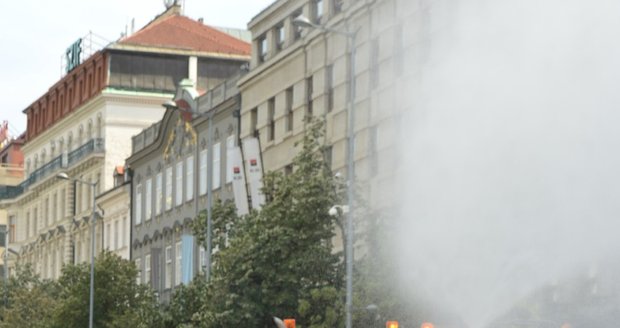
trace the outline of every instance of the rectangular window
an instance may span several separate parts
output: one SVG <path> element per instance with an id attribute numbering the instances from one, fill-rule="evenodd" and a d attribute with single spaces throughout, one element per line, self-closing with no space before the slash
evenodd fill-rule
<path id="1" fill-rule="evenodd" d="M 232 135 L 226 139 L 226 183 L 231 183 L 233 179 L 233 158 L 235 143 L 235 137 L 236 136 Z"/>
<path id="2" fill-rule="evenodd" d="M 165 281 L 164 285 L 165 289 L 167 289 L 171 288 L 172 276 L 172 251 L 171 246 L 167 246 L 165 249 L 165 261 L 166 265 L 165 276 Z"/>
<path id="3" fill-rule="evenodd" d="M 332 146 L 329 146 L 325 148 L 324 155 L 324 160 L 326 164 L 327 167 L 331 169 L 332 168 L 333 156 L 333 150 Z"/>
<path id="4" fill-rule="evenodd" d="M 216 189 L 220 188 L 221 182 L 221 143 L 218 142 L 213 145 L 213 164 L 212 175 L 213 173 L 212 180 L 212 190 L 216 190 Z"/>
<path id="5" fill-rule="evenodd" d="M 49 197 L 46 197 L 44 203 L 44 211 L 43 215 L 45 216 L 44 223 L 43 227 L 45 228 L 51 224 L 50 217 L 51 219 L 51 214 L 49 210 L 50 209 L 49 204 Z"/>
<path id="6" fill-rule="evenodd" d="M 277 50 L 281 50 L 283 48 L 286 37 L 285 28 L 283 23 L 282 23 L 276 26 L 276 44 Z"/>
<path id="7" fill-rule="evenodd" d="M 146 180 L 145 187 L 145 221 L 149 221 L 151 219 L 152 213 L 152 178 L 151 180 L 150 178 Z"/>
<path id="8" fill-rule="evenodd" d="M 256 137 L 258 136 L 257 121 L 258 114 L 258 110 L 259 109 L 255 108 L 251 110 L 251 114 L 250 123 L 252 136 Z"/>
<path id="9" fill-rule="evenodd" d="M 369 153 L 370 151 L 370 174 L 372 175 L 376 175 L 378 171 L 378 152 L 377 145 L 378 131 L 378 127 L 376 126 L 370 127 Z"/>
<path id="10" fill-rule="evenodd" d="M 36 236 L 38 232 L 38 208 L 36 207 L 34 208 L 33 223 L 33 236 L 37 237 Z"/>
<path id="11" fill-rule="evenodd" d="M 180 241 L 176 243 L 175 252 L 176 257 L 175 266 L 175 286 L 181 284 L 182 270 L 182 244 Z"/>
<path id="12" fill-rule="evenodd" d="M 10 216 L 9 219 L 9 233 L 8 231 L 9 237 L 9 243 L 13 243 L 15 242 L 16 232 L 16 220 L 15 216 Z"/>
<path id="13" fill-rule="evenodd" d="M 126 230 L 128 226 L 127 225 L 127 217 L 123 217 L 122 232 L 122 246 L 127 246 L 127 230 Z"/>
<path id="14" fill-rule="evenodd" d="M 55 193 L 53 194 L 52 205 L 52 221 L 55 222 L 58 220 L 58 197 L 57 193 Z"/>
<path id="15" fill-rule="evenodd" d="M 333 12 L 335 14 L 337 14 L 341 12 L 342 11 L 343 5 L 344 0 L 332 0 Z"/>
<path id="16" fill-rule="evenodd" d="M 64 219 L 65 215 L 66 215 L 65 208 L 66 202 L 65 189 L 62 189 L 61 191 L 60 204 L 60 219 Z"/>
<path id="17" fill-rule="evenodd" d="M 294 32 L 293 36 L 294 40 L 297 40 L 301 38 L 303 27 L 295 25 L 293 25 Z M 303 12 L 302 9 L 299 9 L 293 13 L 291 17 L 292 20 L 294 20 L 299 17 L 301 17 Z"/>
<path id="18" fill-rule="evenodd" d="M 259 61 L 261 62 L 265 61 L 266 58 L 268 53 L 268 40 L 266 36 L 263 36 L 258 39 L 259 55 Z"/>
<path id="19" fill-rule="evenodd" d="M 275 138 L 275 97 L 273 97 L 268 100 L 268 123 L 269 128 L 268 139 L 269 141 L 273 141 Z"/>
<path id="20" fill-rule="evenodd" d="M 330 65 L 326 67 L 326 83 L 327 105 L 327 112 L 331 112 L 333 110 L 334 100 L 334 89 L 333 91 L 334 83 L 334 69 L 333 65 Z"/>
<path id="21" fill-rule="evenodd" d="M 111 223 L 108 223 L 106 226 L 106 230 L 105 234 L 106 236 L 105 241 L 105 245 L 104 245 L 106 249 L 110 249 L 111 247 L 111 236 L 113 233 L 111 230 Z"/>
<path id="22" fill-rule="evenodd" d="M 175 206 L 179 206 L 182 204 L 183 200 L 183 161 L 179 161 L 176 165 L 176 177 L 175 198 Z"/>
<path id="23" fill-rule="evenodd" d="M 162 172 L 158 172 L 156 176 L 155 191 L 155 215 L 160 215 L 162 211 L 162 200 L 163 196 L 162 185 Z"/>
<path id="24" fill-rule="evenodd" d="M 138 184 L 136 188 L 135 209 L 135 224 L 137 225 L 142 223 L 142 188 L 141 184 Z"/>
<path id="25" fill-rule="evenodd" d="M 119 222 L 117 219 L 114 223 L 114 250 L 116 250 L 120 248 L 119 241 L 119 237 L 120 231 L 119 226 Z"/>
<path id="26" fill-rule="evenodd" d="M 173 184 L 172 171 L 172 167 L 168 167 L 165 172 L 166 176 L 165 179 L 166 177 L 165 202 L 166 210 L 170 210 L 172 207 L 172 188 Z"/>
<path id="27" fill-rule="evenodd" d="M 27 212 L 26 215 L 26 235 L 28 239 L 31 235 L 30 212 Z"/>
<path id="28" fill-rule="evenodd" d="M 323 0 L 314 0 L 313 9 L 314 9 L 314 13 L 315 23 L 320 24 L 322 18 L 324 13 Z"/>
<path id="29" fill-rule="evenodd" d="M 151 256 L 152 255 L 148 254 L 145 256 L 144 271 L 144 283 L 146 284 L 150 283 L 151 269 Z"/>
<path id="30" fill-rule="evenodd" d="M 207 173 L 208 175 L 207 167 L 208 159 L 207 154 L 207 150 L 205 149 L 200 152 L 200 157 L 199 162 L 200 160 L 199 166 L 200 164 L 199 173 L 200 180 L 199 183 L 199 194 L 204 196 L 207 192 Z"/>
<path id="31" fill-rule="evenodd" d="M 193 199 L 194 189 L 194 156 L 190 156 L 186 158 L 186 201 L 192 200 Z"/>
<path id="32" fill-rule="evenodd" d="M 136 283 L 139 284 L 141 283 L 142 270 L 141 263 L 141 259 L 139 258 L 135 260 L 135 264 L 137 269 Z"/>
<path id="33" fill-rule="evenodd" d="M 371 85 L 370 84 L 371 90 L 379 86 L 379 82 L 379 40 L 375 39 L 371 41 L 370 66 L 370 77 L 369 77 Z"/>
<path id="34" fill-rule="evenodd" d="M 285 98 L 286 124 L 286 131 L 288 132 L 293 130 L 294 126 L 293 127 L 294 122 L 293 109 L 293 91 L 294 91 L 293 87 L 291 87 L 286 90 L 285 94 L 286 100 Z"/>
<path id="35" fill-rule="evenodd" d="M 311 76 L 306 79 L 306 87 L 307 107 L 307 114 L 309 117 L 312 116 L 313 112 L 313 77 Z"/>

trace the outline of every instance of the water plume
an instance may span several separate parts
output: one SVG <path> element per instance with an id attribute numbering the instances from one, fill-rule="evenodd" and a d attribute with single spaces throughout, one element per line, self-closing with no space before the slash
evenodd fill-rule
<path id="1" fill-rule="evenodd" d="M 403 155 L 401 193 L 402 214 L 398 223 L 401 228 L 401 284 L 426 292 L 436 303 L 459 313 L 470 327 L 482 327 L 536 289 L 607 260 L 620 250 L 619 228 L 620 197 L 620 91 L 620 2 L 608 0 L 558 0 L 536 1 L 481 0 L 424 2 L 427 7 L 421 14 L 425 25 L 418 30 L 421 49 L 409 58 L 419 69 L 410 86 L 411 106 L 405 114 L 401 151 Z"/>

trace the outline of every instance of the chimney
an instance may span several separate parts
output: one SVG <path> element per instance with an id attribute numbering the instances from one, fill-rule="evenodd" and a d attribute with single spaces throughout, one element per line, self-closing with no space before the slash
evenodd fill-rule
<path id="1" fill-rule="evenodd" d="M 204 23 L 204 18 L 200 17 L 199 19 L 198 17 L 198 22 L 202 24 Z"/>

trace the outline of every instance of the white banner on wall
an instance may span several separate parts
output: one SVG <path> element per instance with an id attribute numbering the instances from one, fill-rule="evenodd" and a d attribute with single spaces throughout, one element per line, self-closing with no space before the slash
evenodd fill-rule
<path id="1" fill-rule="evenodd" d="M 265 202 L 265 197 L 261 190 L 263 186 L 262 179 L 262 174 L 263 172 L 261 159 L 259 142 L 257 138 L 247 138 L 243 140 L 243 151 L 245 162 L 245 168 L 247 172 L 248 179 L 251 198 L 251 204 L 253 209 L 260 209 Z"/>
<path id="2" fill-rule="evenodd" d="M 237 213 L 239 216 L 249 214 L 248 198 L 247 194 L 245 174 L 243 166 L 243 160 L 240 147 L 235 147 L 231 149 L 232 153 L 231 158 L 232 164 L 229 168 L 232 172 L 232 182 L 234 197 L 235 204 L 237 209 Z"/>

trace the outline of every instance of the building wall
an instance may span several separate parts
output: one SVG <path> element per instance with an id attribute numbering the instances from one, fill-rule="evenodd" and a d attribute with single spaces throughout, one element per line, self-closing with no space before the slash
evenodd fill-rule
<path id="1" fill-rule="evenodd" d="M 201 188 L 201 184 L 206 182 L 207 169 L 203 164 L 206 159 L 208 124 L 206 117 L 194 118 L 191 124 L 197 135 L 196 144 L 178 139 L 174 144 L 174 151 L 166 152 L 170 155 L 166 159 L 164 154 L 171 131 L 177 128 L 177 138 L 181 137 L 184 129 L 184 121 L 180 119 L 178 111 L 169 110 L 165 115 L 160 125 L 157 137 L 134 153 L 127 162 L 133 170 L 132 191 L 132 258 L 142 271 L 139 280 L 143 283 L 150 283 L 159 294 L 163 302 L 169 301 L 176 284 L 178 271 L 177 267 L 177 244 L 180 243 L 183 235 L 192 235 L 191 223 L 199 212 L 207 208 L 207 188 Z M 206 167 L 219 169 L 220 186 L 213 186 L 214 199 L 232 199 L 232 188 L 226 173 L 227 163 L 227 150 L 226 143 L 231 137 L 235 144 L 238 136 L 237 120 L 232 113 L 239 110 L 239 98 L 238 94 L 214 104 L 213 109 L 216 113 L 213 118 L 213 147 L 211 151 L 219 153 L 220 160 L 218 165 L 214 158 Z M 197 244 L 197 239 L 194 239 L 193 277 L 204 265 L 204 250 L 200 250 Z M 167 172 L 170 168 L 171 172 L 170 210 L 166 208 L 168 181 Z M 204 100 L 212 95 L 208 92 L 198 100 L 201 112 L 205 112 L 204 107 L 212 103 Z M 181 163 L 183 174 L 181 180 L 181 189 L 177 188 L 177 163 Z M 193 178 L 188 178 L 187 171 L 188 158 L 193 158 Z M 159 194 L 156 187 L 159 173 L 162 177 L 162 188 Z M 148 180 L 150 182 L 151 200 L 146 202 Z M 189 180 L 192 185 L 192 198 L 188 197 L 187 188 Z M 166 251 L 167 247 L 173 260 L 169 263 L 166 262 Z M 175 203 L 178 192 L 183 196 L 180 204 Z M 162 210 L 158 212 L 156 208 L 158 198 L 161 202 Z M 166 279 L 170 279 L 170 287 L 166 288 Z M 144 136 L 136 136 L 142 140 Z M 146 209 L 150 202 L 150 210 Z"/>
<path id="2" fill-rule="evenodd" d="M 251 71 L 238 83 L 242 94 L 241 139 L 257 133 L 260 139 L 265 171 L 280 170 L 289 165 L 296 152 L 292 144 L 300 138 L 304 128 L 303 116 L 310 115 L 326 119 L 326 142 L 331 148 L 332 169 L 346 174 L 349 85 L 350 64 L 348 38 L 340 34 L 318 30 L 303 29 L 297 39 L 291 21 L 300 12 L 318 24 L 341 31 L 357 31 L 355 43 L 355 72 L 356 88 L 354 129 L 355 133 L 355 176 L 367 186 L 362 193 L 362 199 L 374 210 L 391 206 L 394 196 L 390 187 L 398 161 L 397 142 L 400 137 L 402 115 L 411 105 L 396 100 L 414 80 L 415 67 L 403 59 L 415 56 L 413 44 L 419 41 L 420 14 L 424 9 L 424 2 L 405 0 L 344 0 L 340 12 L 334 9 L 335 0 L 323 0 L 323 16 L 318 20 L 316 16 L 316 1 L 299 0 L 295 1 L 278 1 L 258 15 L 248 25 L 254 37 Z M 280 26 L 285 26 L 286 39 L 280 50 L 275 45 Z M 293 89 L 292 105 L 288 106 L 286 93 L 289 88 Z M 288 128 L 290 111 L 294 114 L 292 132 Z M 260 53 L 266 37 L 267 53 Z M 270 112 L 273 105 L 273 116 Z"/>
<path id="3" fill-rule="evenodd" d="M 131 188 L 129 183 L 125 183 L 110 190 L 98 197 L 97 204 L 103 211 L 102 228 L 103 226 L 103 237 L 101 241 L 103 248 L 114 253 L 124 259 L 130 259 L 130 210 L 131 206 L 130 201 L 130 192 Z"/>
<path id="4" fill-rule="evenodd" d="M 55 175 L 64 171 L 71 177 L 91 183 L 98 181 L 96 191 L 98 195 L 113 186 L 113 181 L 104 172 L 110 172 L 130 154 L 132 136 L 159 118 L 164 109 L 161 105 L 169 95 L 118 92 L 105 90 L 70 116 L 56 124 L 27 143 L 23 148 L 26 161 L 26 173 L 31 177 L 39 172 L 55 158 L 62 155 L 61 163 L 36 179 L 27 189 L 8 206 L 9 214 L 18 218 L 16 227 L 17 231 L 15 247 L 21 249 L 23 262 L 32 263 L 43 278 L 57 278 L 62 264 L 90 261 L 90 219 L 92 211 L 92 187 L 56 179 Z M 98 225 L 97 250 L 101 249 L 103 244 L 102 225 Z M 73 156 L 82 150 L 82 157 Z M 89 144 L 95 147 L 88 149 Z"/>

